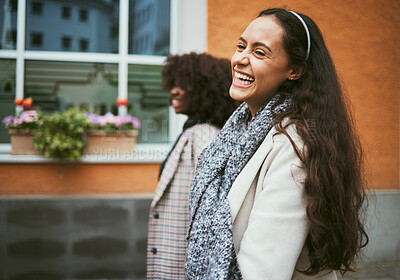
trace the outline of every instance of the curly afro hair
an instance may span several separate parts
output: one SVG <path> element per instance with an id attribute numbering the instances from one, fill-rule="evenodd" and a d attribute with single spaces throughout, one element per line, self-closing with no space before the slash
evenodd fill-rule
<path id="1" fill-rule="evenodd" d="M 217 127 L 221 128 L 237 106 L 237 102 L 229 96 L 229 89 L 232 81 L 230 61 L 222 58 L 217 58 L 205 53 L 200 54 L 192 52 L 191 53 L 180 55 L 171 55 L 167 57 L 166 64 L 162 71 L 163 83 L 163 89 L 169 92 L 173 87 L 177 86 L 184 90 L 187 95 L 192 110 L 189 116 L 203 122 L 209 122 Z"/>

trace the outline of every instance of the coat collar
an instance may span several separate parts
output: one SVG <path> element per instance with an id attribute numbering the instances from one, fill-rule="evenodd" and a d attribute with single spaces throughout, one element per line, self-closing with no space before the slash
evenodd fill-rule
<path id="1" fill-rule="evenodd" d="M 277 131 L 273 127 L 252 157 L 243 169 L 239 174 L 233 184 L 228 194 L 228 199 L 231 209 L 232 223 L 234 222 L 239 211 L 242 205 L 249 190 L 257 176 L 261 167 L 272 148 L 272 141 L 273 136 Z"/>
<path id="2" fill-rule="evenodd" d="M 171 183 L 172 179 L 175 175 L 184 147 L 189 140 L 184 132 L 180 138 L 171 152 L 164 166 L 166 166 L 161 174 L 158 185 L 157 189 L 152 202 L 151 207 L 154 207 L 162 196 L 167 186 Z"/>

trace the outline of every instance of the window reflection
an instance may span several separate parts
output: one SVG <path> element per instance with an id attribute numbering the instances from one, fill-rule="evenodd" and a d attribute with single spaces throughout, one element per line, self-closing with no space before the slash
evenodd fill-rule
<path id="1" fill-rule="evenodd" d="M 162 66 L 138 65 L 130 65 L 128 69 L 128 102 L 129 100 L 128 112 L 138 117 L 141 121 L 141 128 L 137 139 L 138 143 L 168 143 L 168 117 L 169 111 L 168 94 L 161 89 L 161 74 Z"/>
<path id="2" fill-rule="evenodd" d="M 32 15 L 42 15 L 43 7 L 43 3 L 35 1 L 32 1 L 31 4 L 31 11 Z"/>
<path id="3" fill-rule="evenodd" d="M 30 37 L 30 42 L 31 46 L 37 48 L 41 48 L 43 44 L 43 34 L 40 32 L 31 32 Z"/>
<path id="4" fill-rule="evenodd" d="M 88 0 L 84 1 L 58 0 L 26 0 L 26 22 L 24 38 L 26 50 L 72 52 L 118 53 L 119 45 L 119 0 Z M 118 113 L 116 101 L 118 94 L 118 66 L 119 60 L 114 64 L 70 62 L 37 60 L 26 60 L 22 58 L 24 62 L 23 98 L 32 97 L 34 101 L 33 109 L 38 107 L 44 112 L 63 111 L 74 105 L 102 115 L 107 112 Z M 129 65 L 128 74 L 128 112 L 142 120 L 142 126 L 138 139 L 138 143 L 168 143 L 168 119 L 169 115 L 168 96 L 161 88 L 161 66 L 147 65 Z M 170 0 L 129 0 L 128 47 L 129 54 L 157 55 L 165 55 L 169 54 Z M 14 59 L 0 59 L 0 118 L 14 113 L 16 63 Z M 16 49 L 17 37 L 17 18 L 18 0 L 0 0 L 0 49 Z M 4 127 L 0 125 L 0 143 L 9 143 L 9 137 Z M 58 56 L 62 58 L 62 52 Z"/>
<path id="5" fill-rule="evenodd" d="M 27 0 L 26 25 L 26 35 L 41 34 L 42 41 L 39 45 L 36 40 L 26 40 L 26 49 L 31 50 L 56 51 L 64 51 L 110 53 L 118 53 L 118 37 L 115 36 L 115 27 L 118 29 L 119 15 L 119 0 L 97 0 L 75 1 Z M 66 34 L 71 35 L 69 48 L 64 45 L 59 43 Z M 36 35 L 35 39 L 40 39 Z"/>
<path id="6" fill-rule="evenodd" d="M 32 97 L 34 102 L 34 107 L 39 107 L 41 111 L 46 112 L 63 111 L 74 106 L 79 106 L 89 111 L 103 114 L 109 112 L 117 113 L 117 106 L 116 104 L 118 80 L 118 68 L 116 64 L 84 63 L 51 62 L 47 61 L 26 61 L 25 70 L 25 97 Z"/>
<path id="7" fill-rule="evenodd" d="M 63 36 L 61 40 L 62 48 L 64 50 L 69 50 L 71 47 L 71 42 L 72 40 L 70 36 Z"/>
<path id="8" fill-rule="evenodd" d="M 71 15 L 71 7 L 67 6 L 63 6 L 62 9 L 61 13 L 61 17 L 64 19 L 70 19 Z"/>
<path id="9" fill-rule="evenodd" d="M 80 39 L 79 42 L 79 49 L 81 52 L 85 52 L 88 51 L 89 45 L 89 40 L 87 39 Z"/>
<path id="10" fill-rule="evenodd" d="M 132 54 L 159 55 L 166 55 L 169 53 L 170 7 L 170 0 L 130 0 L 129 5 L 130 14 L 129 33 L 129 53 Z"/>
<path id="11" fill-rule="evenodd" d="M 0 121 L 6 116 L 14 114 L 14 109 L 15 87 L 15 64 L 16 66 L 15 60 L 9 59 L 0 59 Z M 10 139 L 6 129 L 3 125 L 0 125 L 0 143 L 9 143 Z"/>
<path id="12" fill-rule="evenodd" d="M 17 0 L 0 0 L 0 49 L 16 49 L 17 27 Z"/>
<path id="13" fill-rule="evenodd" d="M 85 22 L 88 21 L 88 10 L 84 9 L 80 9 L 79 12 L 79 19 L 81 22 Z"/>

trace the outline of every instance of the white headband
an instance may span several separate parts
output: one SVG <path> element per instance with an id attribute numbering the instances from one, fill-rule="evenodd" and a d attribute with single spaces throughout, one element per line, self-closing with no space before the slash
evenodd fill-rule
<path id="1" fill-rule="evenodd" d="M 309 30 L 307 25 L 300 15 L 293 11 L 288 10 L 288 12 L 289 12 L 296 16 L 300 21 L 304 27 L 305 30 L 307 35 L 307 54 L 305 59 L 307 62 L 310 53 L 311 43 L 310 35 Z"/>

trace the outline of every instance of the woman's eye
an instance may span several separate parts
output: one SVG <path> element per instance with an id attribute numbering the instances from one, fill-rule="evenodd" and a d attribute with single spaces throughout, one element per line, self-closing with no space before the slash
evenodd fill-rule
<path id="1" fill-rule="evenodd" d="M 242 50 L 245 49 L 245 46 L 241 44 L 239 44 L 238 43 L 237 48 Z"/>
<path id="2" fill-rule="evenodd" d="M 265 53 L 261 51 L 257 50 L 254 52 L 254 53 L 259 56 L 265 56 Z"/>

